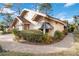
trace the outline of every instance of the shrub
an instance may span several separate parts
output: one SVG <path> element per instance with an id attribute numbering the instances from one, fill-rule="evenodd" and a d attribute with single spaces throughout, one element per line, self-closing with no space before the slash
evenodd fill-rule
<path id="1" fill-rule="evenodd" d="M 11 32 L 7 32 L 5 31 L 0 34 L 11 34 Z"/>
<path id="2" fill-rule="evenodd" d="M 27 40 L 33 42 L 40 42 L 40 40 L 42 37 L 42 32 L 40 31 L 38 32 L 37 30 L 36 32 L 31 30 L 26 30 L 28 31 L 21 31 L 22 36 L 24 40 Z"/>
<path id="3" fill-rule="evenodd" d="M 68 30 L 66 29 L 62 32 L 66 35 L 68 34 Z"/>
<path id="4" fill-rule="evenodd" d="M 53 41 L 52 37 L 47 34 L 43 34 L 42 39 L 42 41 L 41 39 L 42 43 L 44 43 L 49 44 L 53 42 Z"/>
<path id="5" fill-rule="evenodd" d="M 24 31 L 26 30 L 20 31 L 14 30 L 13 32 L 17 38 L 15 39 L 20 40 L 22 39 L 30 42 L 41 43 L 47 43 L 47 44 L 52 42 L 52 41 L 51 37 L 46 34 L 44 36 L 43 33 L 40 31 L 30 30 L 28 30 Z"/>
<path id="6" fill-rule="evenodd" d="M 20 31 L 16 30 L 18 29 L 13 29 L 12 33 L 15 35 L 15 40 L 19 41 L 21 39 L 22 35 L 21 35 Z"/>
<path id="7" fill-rule="evenodd" d="M 55 31 L 54 38 L 54 39 L 59 40 L 63 39 L 64 35 L 63 32 L 57 31 Z"/>
<path id="8" fill-rule="evenodd" d="M 68 30 L 70 32 L 74 32 L 75 26 L 73 25 L 69 25 Z"/>
<path id="9" fill-rule="evenodd" d="M 13 29 L 12 33 L 17 36 L 18 32 L 18 30 L 17 29 Z"/>
<path id="10" fill-rule="evenodd" d="M 75 40 L 73 41 L 78 42 L 79 42 L 79 29 L 78 31 L 74 31 L 74 38 Z"/>
<path id="11" fill-rule="evenodd" d="M 0 47 L 0 52 L 3 52 L 3 50 L 1 46 Z"/>

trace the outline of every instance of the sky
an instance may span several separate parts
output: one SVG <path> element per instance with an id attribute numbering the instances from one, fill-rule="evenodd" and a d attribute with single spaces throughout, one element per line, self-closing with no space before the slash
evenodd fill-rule
<path id="1" fill-rule="evenodd" d="M 52 7 L 51 11 L 49 13 L 50 16 L 63 20 L 68 20 L 69 22 L 73 22 L 73 16 L 78 15 L 79 15 L 79 4 L 77 3 L 51 3 Z M 17 11 L 19 9 L 16 7 L 20 7 L 21 10 L 25 8 L 33 10 L 35 10 L 36 6 L 36 4 L 32 3 L 20 3 L 16 4 L 14 3 L 11 9 L 4 8 L 4 4 L 0 3 L 0 10 L 3 9 L 3 13 L 14 13 L 13 17 L 14 16 L 18 15 Z M 0 21 L 4 19 L 3 18 L 1 14 L 0 17 Z"/>

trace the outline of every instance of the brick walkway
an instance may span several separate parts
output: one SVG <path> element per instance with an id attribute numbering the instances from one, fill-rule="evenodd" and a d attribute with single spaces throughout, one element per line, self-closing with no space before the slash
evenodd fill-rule
<path id="1" fill-rule="evenodd" d="M 60 52 L 64 50 L 67 50 L 68 48 L 72 47 L 74 41 L 74 39 L 73 39 L 73 34 L 70 33 L 62 41 L 59 42 L 54 44 L 51 44 L 51 45 L 31 45 L 31 44 L 22 44 L 22 43 L 17 43 L 17 42 L 15 42 L 9 39 L 9 36 L 12 39 L 11 37 L 14 37 L 10 35 L 10 36 L 8 35 L 3 36 L 3 38 L 1 39 L 2 36 L 0 36 L 0 45 L 3 47 L 3 49 L 10 50 L 10 51 L 18 51 L 18 52 L 29 52 L 29 53 L 54 53 L 54 52 Z M 3 38 L 6 38 L 6 39 L 3 39 Z M 7 37 L 8 37 L 8 38 Z M 3 41 L 2 41 L 3 40 Z M 9 40 L 10 40 L 10 41 Z"/>

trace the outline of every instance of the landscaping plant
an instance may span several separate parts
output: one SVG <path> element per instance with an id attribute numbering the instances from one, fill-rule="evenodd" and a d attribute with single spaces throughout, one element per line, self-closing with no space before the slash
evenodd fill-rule
<path id="1" fill-rule="evenodd" d="M 63 39 L 64 35 L 64 33 L 59 31 L 55 31 L 54 38 L 54 39 L 58 41 L 62 39 Z"/>
<path id="2" fill-rule="evenodd" d="M 16 38 L 16 41 L 21 40 L 23 40 L 36 43 L 43 43 L 48 44 L 52 43 L 52 37 L 46 34 L 44 34 L 40 31 L 35 30 L 37 31 L 33 30 L 28 30 L 24 31 L 26 30 L 20 31 L 16 31 L 18 30 L 14 29 L 13 32 Z"/>

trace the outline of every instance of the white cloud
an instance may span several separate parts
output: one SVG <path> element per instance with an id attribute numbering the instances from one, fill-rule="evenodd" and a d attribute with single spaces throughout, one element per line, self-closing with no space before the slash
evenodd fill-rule
<path id="1" fill-rule="evenodd" d="M 73 22 L 74 24 L 74 22 L 73 18 L 68 18 L 68 20 L 67 18 L 68 22 L 72 24 Z"/>
<path id="2" fill-rule="evenodd" d="M 66 7 L 67 7 L 77 4 L 75 3 L 67 3 L 63 6 Z"/>
<path id="3" fill-rule="evenodd" d="M 53 16 L 61 20 L 68 20 L 69 23 L 73 23 L 74 22 L 72 16 L 71 18 L 65 17 L 67 16 L 66 13 L 60 13 Z"/>
<path id="4" fill-rule="evenodd" d="M 10 13 L 11 14 L 15 12 L 16 11 L 14 11 L 9 8 L 4 8 L 0 11 L 3 13 Z"/>
<path id="5" fill-rule="evenodd" d="M 15 11 L 9 8 L 2 8 L 0 11 L 0 13 L 6 14 L 7 13 L 12 14 L 13 19 L 14 18 L 19 15 L 18 14 L 16 11 Z"/>
<path id="6" fill-rule="evenodd" d="M 65 13 L 59 13 L 55 15 L 55 17 L 61 19 L 62 20 L 66 18 Z"/>

